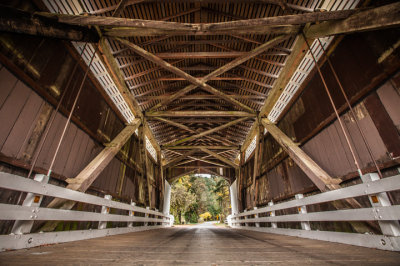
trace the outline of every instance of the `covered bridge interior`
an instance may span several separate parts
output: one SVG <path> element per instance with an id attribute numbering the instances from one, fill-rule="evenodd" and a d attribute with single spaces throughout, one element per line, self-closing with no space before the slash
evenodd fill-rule
<path id="1" fill-rule="evenodd" d="M 150 229 L 160 229 L 128 235 L 132 241 L 166 235 L 177 228 L 167 229 L 173 220 L 169 213 L 170 185 L 180 177 L 193 173 L 220 176 L 230 182 L 231 214 L 228 220 L 230 228 L 220 235 L 230 242 L 229 232 L 246 232 L 260 238 L 273 234 L 294 236 L 400 252 L 400 193 L 400 51 L 400 5 L 399 1 L 321 0 L 50 0 L 16 1 L 1 2 L 0 20 L 0 250 L 5 251 L 114 235 L 121 235 Z M 338 252 L 356 254 L 367 260 L 371 256 L 388 264 L 398 262 L 398 253 L 391 252 L 346 249 L 344 245 Z M 23 250 L 0 253 L 0 260 L 21 263 L 30 255 Z M 229 253 L 223 258 L 209 257 L 224 262 L 236 255 Z M 294 246 L 301 245 L 291 238 L 287 238 Z M 120 242 L 113 236 L 110 245 Z M 259 261 L 268 262 L 261 254 Z"/>

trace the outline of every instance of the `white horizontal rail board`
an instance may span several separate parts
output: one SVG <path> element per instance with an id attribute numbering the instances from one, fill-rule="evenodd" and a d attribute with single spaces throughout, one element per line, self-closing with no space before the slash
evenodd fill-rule
<path id="1" fill-rule="evenodd" d="M 292 236 L 332 242 L 347 244 L 358 246 L 373 248 L 392 251 L 400 251 L 400 237 L 391 237 L 380 235 L 375 235 L 352 233 L 337 232 L 325 231 L 318 231 L 280 228 L 256 227 L 234 226 L 234 228 L 269 233 Z"/>
<path id="2" fill-rule="evenodd" d="M 165 226 L 141 226 L 137 227 L 116 228 L 104 229 L 84 230 L 68 231 L 56 232 L 40 233 L 20 235 L 0 235 L 0 251 L 19 249 L 30 248 L 43 245 L 60 243 L 69 242 L 88 239 L 128 233 L 157 229 L 165 228 Z"/>
<path id="3" fill-rule="evenodd" d="M 155 211 L 127 204 L 109 200 L 81 192 L 49 184 L 45 184 L 29 179 L 8 173 L 0 172 L 0 187 L 7 189 L 32 193 L 59 198 L 101 206 L 104 206 L 117 209 L 134 211 L 135 212 L 146 213 L 163 217 L 168 218 L 165 214 Z"/>
<path id="4" fill-rule="evenodd" d="M 273 211 L 280 210 L 314 204 L 322 203 L 337 200 L 380 193 L 390 191 L 400 190 L 400 174 L 395 176 L 389 177 L 367 183 L 364 183 L 318 194 L 300 199 L 290 201 L 249 211 L 232 216 L 234 218 L 269 212 Z"/>
<path id="5" fill-rule="evenodd" d="M 332 211 L 297 214 L 285 215 L 277 216 L 254 218 L 250 218 L 239 220 L 232 220 L 233 224 L 247 223 L 266 222 L 290 222 L 313 221 L 357 221 L 388 220 L 400 220 L 400 206 L 390 206 L 370 208 L 351 209 Z"/>
<path id="6" fill-rule="evenodd" d="M 0 220 L 47 220 L 80 221 L 102 221 L 125 222 L 167 222 L 163 219 L 123 215 L 107 214 L 90 212 L 76 211 L 58 209 L 42 208 L 26 206 L 15 205 L 7 204 L 0 204 Z"/>

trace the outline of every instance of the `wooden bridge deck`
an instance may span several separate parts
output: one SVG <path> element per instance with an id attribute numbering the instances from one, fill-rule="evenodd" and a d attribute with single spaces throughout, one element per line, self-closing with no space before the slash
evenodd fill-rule
<path id="1" fill-rule="evenodd" d="M 300 265 L 309 264 L 319 265 L 323 264 L 346 265 L 400 265 L 400 253 L 365 248 L 286 236 L 223 228 L 212 225 L 201 225 L 203 226 L 178 227 L 140 232 L 55 245 L 15 251 L 4 252 L 0 254 L 0 265 L 7 265 L 95 265 L 154 265 L 239 265 L 292 264 Z"/>

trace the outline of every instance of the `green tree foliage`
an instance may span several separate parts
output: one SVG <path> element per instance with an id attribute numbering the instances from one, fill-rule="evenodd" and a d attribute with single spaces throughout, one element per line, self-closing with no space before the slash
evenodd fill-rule
<path id="1" fill-rule="evenodd" d="M 172 184 L 171 197 L 171 212 L 175 217 L 175 222 L 181 224 L 183 221 L 183 216 L 186 223 L 196 223 L 204 220 L 205 216 L 200 214 L 208 213 L 207 220 L 213 220 L 220 219 L 222 222 L 229 213 L 229 185 L 227 181 L 220 177 L 212 176 L 209 178 L 197 177 L 194 175 L 190 175 L 179 178 L 176 182 Z"/>

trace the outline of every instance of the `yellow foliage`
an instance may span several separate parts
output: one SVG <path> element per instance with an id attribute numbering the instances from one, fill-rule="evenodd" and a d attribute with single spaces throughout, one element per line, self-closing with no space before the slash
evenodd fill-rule
<path id="1" fill-rule="evenodd" d="M 200 217 L 201 218 L 205 221 L 211 219 L 212 217 L 212 216 L 209 212 L 205 212 L 205 213 L 199 215 Z"/>

